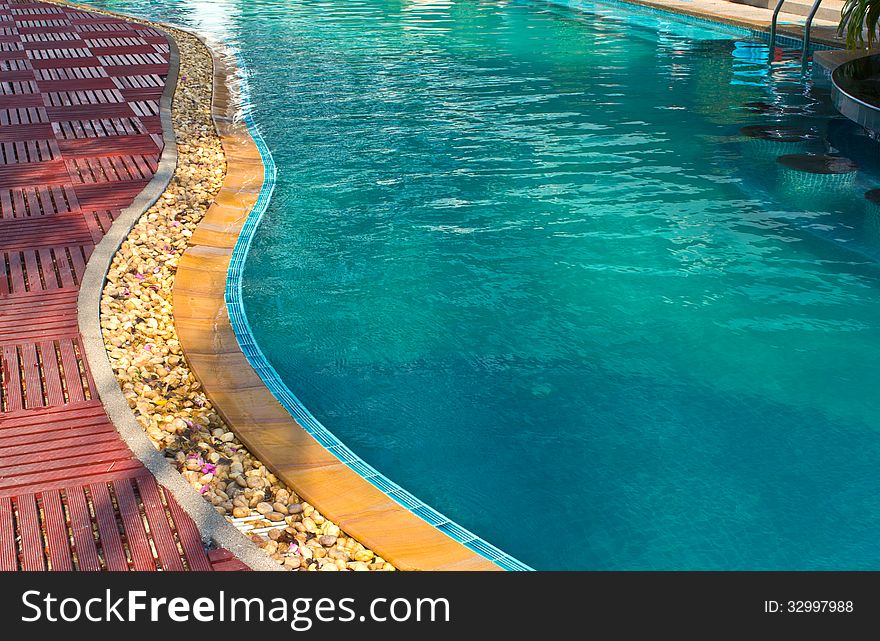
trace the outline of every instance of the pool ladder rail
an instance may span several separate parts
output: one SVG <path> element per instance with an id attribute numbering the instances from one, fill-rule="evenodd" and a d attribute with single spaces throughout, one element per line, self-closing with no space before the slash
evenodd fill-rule
<path id="1" fill-rule="evenodd" d="M 802 52 L 802 62 L 805 66 L 809 55 L 810 37 L 810 33 L 813 20 L 821 4 L 822 0 L 815 0 L 805 21 Z M 772 16 L 769 44 L 769 54 L 772 61 L 776 38 L 778 17 L 785 0 L 778 0 Z"/>

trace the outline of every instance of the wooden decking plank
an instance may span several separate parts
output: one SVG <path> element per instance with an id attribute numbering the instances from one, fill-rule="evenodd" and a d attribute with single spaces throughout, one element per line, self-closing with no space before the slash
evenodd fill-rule
<path id="1" fill-rule="evenodd" d="M 18 527 L 20 535 L 22 554 L 22 570 L 29 571 L 42 571 L 46 569 L 46 561 L 44 553 L 44 544 L 35 494 L 28 493 L 18 496 L 16 501 L 18 517 Z"/>
<path id="2" fill-rule="evenodd" d="M 45 390 L 47 398 L 47 405 L 62 405 L 65 401 L 61 382 L 61 378 L 54 341 L 43 341 L 39 345 L 45 384 Z"/>
<path id="3" fill-rule="evenodd" d="M 140 571 L 155 571 L 156 567 L 147 535 L 132 487 L 130 479 L 113 481 L 113 483 L 129 549 L 131 553 L 134 569 Z"/>
<path id="4" fill-rule="evenodd" d="M 210 571 L 212 568 L 197 528 L 191 517 L 182 509 L 168 491 L 163 489 L 164 493 L 180 543 L 183 548 L 186 559 L 190 569 L 196 571 Z"/>
<path id="5" fill-rule="evenodd" d="M 8 252 L 7 256 L 9 271 L 9 276 L 11 283 L 10 293 L 21 293 L 27 291 L 25 283 L 24 271 L 22 263 L 22 253 L 19 251 Z"/>
<path id="6" fill-rule="evenodd" d="M 77 282 L 81 281 L 85 268 L 85 261 L 83 257 L 82 247 L 68 247 L 72 264 Z"/>
<path id="7" fill-rule="evenodd" d="M 43 471 L 59 471 L 89 463 L 110 462 L 130 458 L 130 452 L 120 440 L 105 442 L 96 442 L 91 445 L 65 448 L 57 457 L 34 456 L 34 451 L 15 456 L 4 455 L 0 462 L 0 477 Z"/>
<path id="8" fill-rule="evenodd" d="M 112 215 L 110 210 L 101 210 L 95 212 L 95 216 L 96 216 L 100 224 L 105 230 L 110 228 L 114 219 Z"/>
<path id="9" fill-rule="evenodd" d="M 14 303 L 21 302 L 29 304 L 49 304 L 63 300 L 67 301 L 76 300 L 78 294 L 75 290 L 67 289 L 54 290 L 41 292 L 37 295 L 29 293 L 13 293 L 6 297 L 0 300 L 0 305 L 11 305 Z"/>
<path id="10" fill-rule="evenodd" d="M 72 268 L 67 257 L 66 247 L 60 246 L 52 247 L 52 251 L 55 257 L 59 274 L 62 282 L 62 287 L 71 289 L 76 287 L 76 283 L 73 277 Z"/>
<path id="11" fill-rule="evenodd" d="M 20 343 L 26 340 L 46 340 L 61 335 L 68 334 L 76 330 L 76 323 L 75 319 L 55 318 L 57 319 L 48 319 L 40 323 L 35 323 L 33 328 L 24 327 L 16 329 L 5 328 L 0 339 L 0 344 L 16 343 Z"/>
<path id="12" fill-rule="evenodd" d="M 42 457 L 52 457 L 70 454 L 73 448 L 86 448 L 93 444 L 98 447 L 105 447 L 109 444 L 116 442 L 116 435 L 110 430 L 106 429 L 102 432 L 95 432 L 90 428 L 80 432 L 78 436 L 70 436 L 64 431 L 57 431 L 47 426 L 47 430 L 41 431 L 39 441 L 31 435 L 20 437 L 5 437 L 0 443 L 0 457 L 11 457 L 26 454 L 33 455 L 37 447 Z"/>
<path id="13" fill-rule="evenodd" d="M 7 345 L 2 348 L 2 358 L 3 382 L 5 390 L 4 401 L 5 406 L 3 409 L 8 412 L 24 409 L 23 398 L 19 365 L 18 351 L 15 345 Z"/>
<path id="14" fill-rule="evenodd" d="M 70 524 L 73 537 L 78 569 L 82 571 L 100 571 L 101 567 L 94 538 L 92 521 L 84 491 L 82 487 L 76 486 L 63 489 L 70 515 Z"/>
<path id="15" fill-rule="evenodd" d="M 223 561 L 213 565 L 213 570 L 219 572 L 234 572 L 251 571 L 251 569 L 240 560 L 234 558 L 228 561 Z"/>
<path id="16" fill-rule="evenodd" d="M 4 251 L 0 251 L 0 296 L 8 296 L 10 292 L 9 276 L 6 264 L 7 257 Z M 5 190 L 0 190 L 0 195 L 6 194 Z M 0 216 L 2 216 L 2 210 L 0 210 Z"/>
<path id="17" fill-rule="evenodd" d="M 59 425 L 24 426 L 4 431 L 0 456 L 16 454 L 27 447 L 33 448 L 37 446 L 48 451 L 74 445 L 88 443 L 90 438 L 97 443 L 113 440 L 115 427 L 108 421 L 102 421 L 91 424 L 69 426 L 69 422 L 63 426 Z"/>
<path id="18" fill-rule="evenodd" d="M 72 424 L 93 424 L 89 419 L 100 417 L 105 417 L 102 406 L 99 400 L 90 400 L 72 406 L 39 408 L 34 410 L 21 410 L 17 412 L 6 412 L 3 416 L 3 421 L 0 425 L 0 438 L 4 438 L 3 433 L 5 429 L 20 428 L 30 426 L 44 427 L 50 421 L 54 424 L 60 421 L 74 422 Z"/>
<path id="19" fill-rule="evenodd" d="M 6 220 L 13 219 L 13 205 L 10 191 L 4 188 L 0 188 L 0 218 Z"/>
<path id="20" fill-rule="evenodd" d="M 0 483 L 0 496 L 11 496 L 26 492 L 37 492 L 53 489 L 63 488 L 70 484 L 72 477 L 77 482 L 87 484 L 96 482 L 117 480 L 123 478 L 129 478 L 134 474 L 142 471 L 143 467 L 137 460 L 115 461 L 111 467 L 104 463 L 88 464 L 70 469 L 76 474 L 61 477 L 56 473 L 37 473 L 26 475 L 12 479 L 3 479 Z"/>
<path id="21" fill-rule="evenodd" d="M 68 394 L 68 398 L 70 403 L 86 401 L 78 364 L 75 355 L 71 339 L 64 338 L 59 341 L 59 348 L 62 359 L 62 365 L 64 369 L 64 378 Z"/>
<path id="22" fill-rule="evenodd" d="M 22 218 L 26 216 L 26 209 L 24 200 L 22 190 L 18 189 L 14 189 L 11 191 L 13 203 L 17 218 Z M 36 215 L 36 212 L 31 212 L 30 216 Z"/>
<path id="23" fill-rule="evenodd" d="M 112 450 L 108 452 L 95 453 L 87 459 L 63 459 L 56 461 L 37 461 L 5 469 L 0 475 L 0 491 L 11 489 L 22 491 L 22 486 L 33 487 L 38 486 L 39 482 L 53 483 L 63 481 L 67 478 L 78 478 L 90 475 L 111 474 L 114 470 L 121 471 L 127 469 L 138 469 L 137 461 L 133 461 L 120 450 Z"/>
<path id="24" fill-rule="evenodd" d="M 44 405 L 40 370 L 36 350 L 36 345 L 32 343 L 25 343 L 20 346 L 21 364 L 23 374 L 26 388 L 25 393 L 25 407 L 30 408 L 43 407 Z M 0 466 L 2 466 L 3 461 L 0 461 Z"/>
<path id="25" fill-rule="evenodd" d="M 156 482 L 151 474 L 137 477 L 137 482 L 151 534 L 159 559 L 160 564 L 163 570 L 181 571 L 185 569 L 182 561 L 170 527 L 167 514 L 161 500 Z"/>
<path id="26" fill-rule="evenodd" d="M 54 262 L 50 248 L 46 247 L 42 247 L 37 251 L 42 269 L 44 284 L 43 289 L 47 290 L 58 289 L 60 285 L 54 269 Z"/>
<path id="27" fill-rule="evenodd" d="M 73 569 L 68 531 L 64 512 L 58 490 L 51 490 L 42 493 L 41 497 L 45 518 L 46 536 L 48 547 L 50 565 L 53 571 L 69 571 Z"/>
<path id="28" fill-rule="evenodd" d="M 24 255 L 25 267 L 27 274 L 27 287 L 29 291 L 40 291 L 44 289 L 41 282 L 40 271 L 36 259 L 36 254 L 31 250 L 26 250 L 21 253 Z"/>
<path id="29" fill-rule="evenodd" d="M 98 525 L 100 542 L 107 569 L 111 571 L 123 571 L 128 570 L 128 564 L 118 527 L 116 517 L 116 512 L 106 483 L 97 483 L 89 485 Z"/>
<path id="30" fill-rule="evenodd" d="M 12 501 L 10 497 L 0 498 L 0 571 L 14 571 L 18 569 L 18 557 L 15 542 L 16 538 L 15 531 Z"/>

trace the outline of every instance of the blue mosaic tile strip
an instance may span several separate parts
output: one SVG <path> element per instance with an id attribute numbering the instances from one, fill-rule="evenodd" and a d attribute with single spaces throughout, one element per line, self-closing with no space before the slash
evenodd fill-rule
<path id="1" fill-rule="evenodd" d="M 516 571 L 529 571 L 530 567 L 456 524 L 380 473 L 356 455 L 319 422 L 284 384 L 255 341 L 242 301 L 242 276 L 247 255 L 257 228 L 271 198 L 276 184 L 277 170 L 272 155 L 260 133 L 252 115 L 252 107 L 249 99 L 246 67 L 240 55 L 236 52 L 242 104 L 242 120 L 246 125 L 261 155 L 265 171 L 264 182 L 256 202 L 244 225 L 235 246 L 227 276 L 225 299 L 232 327 L 243 353 L 272 393 L 306 431 L 343 463 L 404 508 L 476 553 L 494 562 L 505 570 Z"/>

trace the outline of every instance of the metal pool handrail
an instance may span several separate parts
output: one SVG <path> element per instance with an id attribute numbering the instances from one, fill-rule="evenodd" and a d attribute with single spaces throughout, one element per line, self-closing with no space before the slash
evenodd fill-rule
<path id="1" fill-rule="evenodd" d="M 769 46 L 769 55 L 771 60 L 772 60 L 776 37 L 778 16 L 785 1 L 786 0 L 778 0 L 772 16 Z"/>
<path id="2" fill-rule="evenodd" d="M 802 63 L 806 65 L 811 38 L 810 33 L 812 22 L 821 4 L 822 0 L 815 0 L 808 15 L 805 23 L 802 52 Z M 772 61 L 777 31 L 778 16 L 783 6 L 785 0 L 778 0 L 772 16 L 769 44 L 769 57 Z"/>
<path id="3" fill-rule="evenodd" d="M 804 29 L 804 34 L 802 56 L 802 64 L 806 65 L 810 42 L 810 33 L 812 22 L 818 10 L 822 0 L 815 0 L 806 21 Z"/>

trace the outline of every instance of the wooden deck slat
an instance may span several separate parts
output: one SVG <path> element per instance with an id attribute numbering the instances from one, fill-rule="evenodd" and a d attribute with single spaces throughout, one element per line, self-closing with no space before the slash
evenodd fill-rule
<path id="1" fill-rule="evenodd" d="M 137 478 L 137 483 L 149 525 L 152 539 L 156 547 L 160 565 L 163 570 L 183 571 L 184 567 L 171 530 L 166 512 L 161 500 L 155 479 L 151 476 L 142 476 Z"/>
<path id="2" fill-rule="evenodd" d="M 22 569 L 26 571 L 41 571 L 46 570 L 46 563 L 42 533 L 42 529 L 37 508 L 36 498 L 34 494 L 24 494 L 17 497 L 17 503 L 18 521 L 22 552 Z"/>
<path id="3" fill-rule="evenodd" d="M 6 345 L 2 349 L 4 388 L 5 386 L 5 403 L 7 412 L 24 409 L 23 398 L 19 365 L 18 351 L 16 347 L 12 345 Z"/>
<path id="4" fill-rule="evenodd" d="M 117 499 L 129 549 L 131 551 L 134 569 L 141 571 L 155 571 L 156 567 L 147 535 L 129 479 L 114 481 L 113 485 Z"/>
<path id="5" fill-rule="evenodd" d="M 12 502 L 10 497 L 0 498 L 0 571 L 14 571 L 18 569 L 17 553 L 15 544 L 16 536 L 15 532 Z"/>
<path id="6" fill-rule="evenodd" d="M 27 284 L 30 291 L 39 291 L 44 289 L 41 283 L 40 272 L 37 264 L 36 255 L 33 251 L 24 251 L 23 253 L 27 275 Z"/>
<path id="7" fill-rule="evenodd" d="M 86 400 L 83 389 L 81 376 L 71 340 L 66 338 L 59 341 L 59 348 L 61 355 L 67 392 L 70 402 L 80 402 Z"/>
<path id="8" fill-rule="evenodd" d="M 45 383 L 45 389 L 49 406 L 63 404 L 65 400 L 61 383 L 61 377 L 56 354 L 54 341 L 44 341 L 40 343 L 40 351 Z M 0 440 L 0 447 L 4 443 Z"/>
<path id="9" fill-rule="evenodd" d="M 52 249 L 55 256 L 59 273 L 62 283 L 62 287 L 72 289 L 76 287 L 76 283 L 73 277 L 73 271 L 68 260 L 66 248 L 61 246 L 57 246 Z"/>
<path id="10" fill-rule="evenodd" d="M 42 493 L 41 497 L 45 516 L 46 531 L 50 563 L 52 571 L 69 571 L 74 569 L 71 556 L 69 538 L 66 520 L 58 490 L 51 490 Z"/>
<path id="11" fill-rule="evenodd" d="M 26 388 L 25 396 L 26 400 L 25 404 L 27 408 L 44 407 L 42 392 L 42 387 L 39 364 L 37 360 L 36 347 L 33 343 L 27 343 L 20 346 L 21 358 L 21 366 L 23 371 Z M 0 461 L 0 466 L 2 466 L 2 461 Z"/>
<path id="12" fill-rule="evenodd" d="M 47 460 L 35 461 L 33 455 L 33 451 L 15 456 L 4 456 L 0 461 L 0 478 L 12 472 L 22 475 L 30 472 L 62 470 L 80 465 L 85 460 L 96 462 L 109 462 L 130 458 L 130 453 L 124 443 L 117 440 L 111 440 L 107 442 L 98 442 L 88 445 L 64 448 L 58 456 Z"/>
<path id="13" fill-rule="evenodd" d="M 7 297 L 10 293 L 10 287 L 8 279 L 8 271 L 6 265 L 6 257 L 2 251 L 0 251 L 0 297 Z M 0 215 L 2 215 L 2 205 L 0 205 Z M 0 196 L 4 195 L 2 190 L 0 190 Z"/>
<path id="14" fill-rule="evenodd" d="M 72 455 L 74 450 L 82 450 L 92 445 L 100 447 L 110 444 L 119 443 L 113 431 L 106 429 L 101 432 L 96 432 L 90 428 L 79 436 L 72 436 L 54 431 L 40 433 L 40 449 L 47 457 Z M 10 457 L 20 454 L 25 455 L 32 454 L 33 450 L 34 438 L 30 436 L 14 438 L 4 438 L 0 443 L 0 457 Z"/>
<path id="15" fill-rule="evenodd" d="M 71 530 L 73 537 L 78 569 L 82 571 L 100 571 L 101 567 L 94 538 L 92 522 L 84 492 L 81 487 L 71 487 L 64 490 L 70 515 Z"/>
<path id="16" fill-rule="evenodd" d="M 18 476 L 12 479 L 0 479 L 0 496 L 9 496 L 29 492 L 36 492 L 67 487 L 72 477 L 78 482 L 85 484 L 95 482 L 116 480 L 122 478 L 130 479 L 134 474 L 143 470 L 143 466 L 138 461 L 128 460 L 119 461 L 94 463 L 88 462 L 68 468 L 66 474 L 61 475 L 56 471 L 45 473 L 35 473 Z"/>
<path id="17" fill-rule="evenodd" d="M 106 483 L 97 483 L 89 485 L 95 510 L 103 555 L 108 571 L 123 571 L 128 570 L 128 564 L 121 537 L 118 529 L 115 510 Z"/>
<path id="18" fill-rule="evenodd" d="M 73 425 L 80 424 L 85 420 L 96 417 L 106 417 L 101 404 L 99 400 L 83 401 L 74 407 L 49 407 L 32 410 L 22 410 L 18 412 L 6 412 L 3 416 L 3 421 L 0 425 L 0 439 L 4 438 L 3 431 L 9 429 L 31 426 L 43 426 L 51 420 L 53 426 L 66 422 Z M 71 412 L 71 408 L 75 410 L 75 413 Z M 94 424 L 88 421 L 89 425 Z"/>
<path id="19" fill-rule="evenodd" d="M 196 571 L 210 571 L 212 567 L 204 548 L 197 528 L 195 524 L 182 509 L 175 500 L 168 492 L 164 491 L 173 522 L 190 569 Z"/>
<path id="20" fill-rule="evenodd" d="M 24 271 L 22 265 L 22 254 L 18 251 L 8 252 L 7 258 L 9 265 L 9 277 L 12 284 L 10 289 L 10 293 L 21 293 L 27 291 L 25 283 Z"/>
<path id="21" fill-rule="evenodd" d="M 213 565 L 213 570 L 221 572 L 233 572 L 250 571 L 250 568 L 238 559 L 232 559 L 228 561 L 223 561 Z"/>

